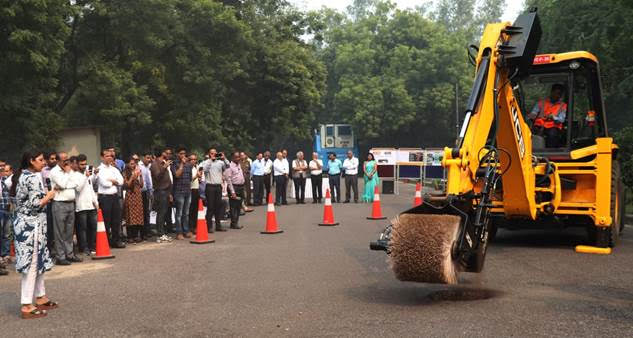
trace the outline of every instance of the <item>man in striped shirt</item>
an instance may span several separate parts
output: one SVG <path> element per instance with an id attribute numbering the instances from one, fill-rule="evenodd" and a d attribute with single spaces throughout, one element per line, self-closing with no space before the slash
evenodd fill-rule
<path id="1" fill-rule="evenodd" d="M 232 156 L 232 160 L 224 174 L 227 185 L 227 192 L 229 195 L 229 201 L 231 220 L 230 228 L 235 229 L 240 229 L 243 227 L 238 224 L 242 201 L 244 197 L 244 187 L 245 181 L 243 172 L 240 163 L 240 156 L 239 152 L 234 152 Z"/>

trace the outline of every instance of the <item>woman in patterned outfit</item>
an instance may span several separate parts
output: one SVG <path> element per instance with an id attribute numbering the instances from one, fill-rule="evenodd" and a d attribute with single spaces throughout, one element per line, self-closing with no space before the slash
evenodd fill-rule
<path id="1" fill-rule="evenodd" d="M 22 157 L 21 168 L 16 177 L 17 184 L 13 185 L 11 195 L 15 197 L 16 206 L 14 224 L 16 259 L 16 271 L 22 274 L 21 287 L 21 314 L 23 319 L 36 318 L 46 316 L 48 310 L 58 307 L 57 303 L 49 300 L 45 293 L 44 272 L 50 270 L 53 265 L 47 245 L 46 206 L 55 196 L 55 190 L 44 193 L 41 177 L 39 173 L 46 164 L 42 152 L 25 152 Z M 34 306 L 33 301 L 34 292 L 37 299 Z"/>
<path id="2" fill-rule="evenodd" d="M 141 172 L 135 159 L 131 158 L 126 166 L 123 174 L 124 178 L 124 184 L 126 189 L 126 193 L 124 205 L 124 217 L 126 224 L 130 243 L 134 242 L 137 243 L 142 241 L 141 236 L 144 219 L 143 205 L 141 188 L 143 187 L 143 181 Z"/>

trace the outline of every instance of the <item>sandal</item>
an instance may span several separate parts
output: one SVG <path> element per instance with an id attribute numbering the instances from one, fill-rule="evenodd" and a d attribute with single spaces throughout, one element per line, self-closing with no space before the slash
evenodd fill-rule
<path id="1" fill-rule="evenodd" d="M 48 301 L 42 304 L 37 304 L 36 302 L 35 306 L 40 310 L 46 310 L 55 309 L 59 307 L 59 304 L 56 302 L 49 300 Z M 40 299 L 39 297 L 38 299 Z"/>
<path id="2" fill-rule="evenodd" d="M 37 307 L 30 311 L 21 311 L 21 315 L 22 319 L 33 319 L 47 316 L 47 314 L 46 310 L 42 310 L 37 308 Z"/>

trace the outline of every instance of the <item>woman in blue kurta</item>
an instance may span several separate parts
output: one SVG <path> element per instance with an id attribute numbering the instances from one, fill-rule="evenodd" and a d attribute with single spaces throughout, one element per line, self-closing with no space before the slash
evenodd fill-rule
<path id="1" fill-rule="evenodd" d="M 367 158 L 363 166 L 364 172 L 364 190 L 362 198 L 361 196 L 361 201 L 366 202 L 373 202 L 374 195 L 374 191 L 375 187 L 379 184 L 379 179 L 377 171 L 377 164 L 372 153 L 368 153 Z"/>
<path id="2" fill-rule="evenodd" d="M 47 310 L 58 307 L 57 303 L 50 301 L 46 295 L 44 283 L 44 272 L 51 269 L 53 265 L 47 245 L 46 206 L 54 197 L 55 191 L 44 192 L 42 181 L 39 173 L 46 164 L 42 152 L 30 153 L 26 152 L 22 157 L 21 170 L 16 175 L 14 184 L 11 192 L 15 199 L 16 204 L 14 225 L 16 260 L 16 271 L 22 274 L 21 289 L 22 319 L 35 318 L 45 316 Z M 34 293 L 37 299 L 34 306 L 33 301 Z"/>

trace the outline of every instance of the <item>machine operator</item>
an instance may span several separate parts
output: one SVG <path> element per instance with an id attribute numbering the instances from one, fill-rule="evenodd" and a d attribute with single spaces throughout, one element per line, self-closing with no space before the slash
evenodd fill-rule
<path id="1" fill-rule="evenodd" d="M 555 148 L 560 147 L 561 139 L 567 111 L 567 104 L 562 99 L 565 86 L 561 84 L 552 84 L 551 91 L 549 97 L 539 100 L 535 105 L 528 117 L 529 119 L 533 120 L 533 127 L 534 133 L 545 137 L 546 145 L 547 148 Z"/>

